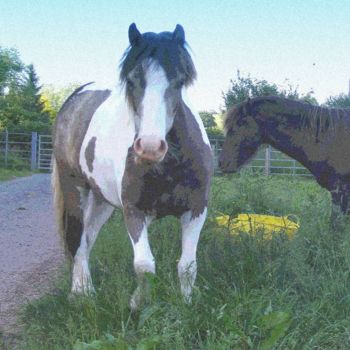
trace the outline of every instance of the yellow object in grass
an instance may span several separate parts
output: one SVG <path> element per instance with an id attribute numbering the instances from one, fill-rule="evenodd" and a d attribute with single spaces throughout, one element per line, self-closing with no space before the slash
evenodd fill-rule
<path id="1" fill-rule="evenodd" d="M 270 239 L 272 238 L 272 232 L 284 232 L 290 239 L 296 232 L 300 226 L 299 219 L 294 215 L 289 215 L 280 217 L 276 216 L 255 214 L 240 214 L 235 218 L 230 219 L 230 215 L 225 215 L 216 217 L 216 222 L 221 226 L 227 226 L 232 234 L 236 234 L 240 232 L 245 232 L 249 234 L 255 235 L 257 231 L 264 231 L 265 238 Z M 293 219 L 294 221 L 290 220 Z"/>

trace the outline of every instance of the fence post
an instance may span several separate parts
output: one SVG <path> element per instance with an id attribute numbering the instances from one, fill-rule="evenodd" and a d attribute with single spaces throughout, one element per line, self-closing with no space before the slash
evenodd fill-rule
<path id="1" fill-rule="evenodd" d="M 292 175 L 295 176 L 296 174 L 296 161 L 297 160 L 293 159 L 293 164 Z"/>
<path id="2" fill-rule="evenodd" d="M 31 135 L 31 170 L 33 170 L 37 169 L 37 139 L 38 135 L 37 132 L 32 132 Z"/>
<path id="3" fill-rule="evenodd" d="M 9 150 L 8 141 L 8 130 L 6 127 L 5 132 L 5 159 L 4 157 L 5 163 L 5 168 L 9 167 L 8 166 L 8 148 Z"/>
<path id="4" fill-rule="evenodd" d="M 266 148 L 265 153 L 265 175 L 270 175 L 271 158 L 271 147 L 269 144 Z"/>

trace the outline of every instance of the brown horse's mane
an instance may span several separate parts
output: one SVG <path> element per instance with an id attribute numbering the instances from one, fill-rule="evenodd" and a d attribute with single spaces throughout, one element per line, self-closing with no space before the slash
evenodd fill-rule
<path id="1" fill-rule="evenodd" d="M 294 118 L 296 126 L 300 130 L 304 130 L 310 133 L 317 135 L 317 137 L 331 133 L 336 135 L 340 129 L 348 128 L 350 134 L 350 108 L 339 108 L 329 107 L 322 105 L 315 105 L 305 101 L 289 99 L 277 96 L 264 96 L 249 99 L 236 105 L 230 110 L 227 113 L 224 125 L 227 132 L 234 123 L 234 118 L 246 115 L 258 116 L 259 112 L 263 111 L 266 116 L 273 115 L 280 115 L 281 117 Z"/>
<path id="2" fill-rule="evenodd" d="M 312 105 L 310 104 L 307 112 L 301 115 L 303 123 L 303 125 L 306 129 L 310 129 L 319 135 L 330 134 L 337 134 L 339 129 L 348 128 L 350 127 L 350 108 L 329 108 L 331 107 Z"/>

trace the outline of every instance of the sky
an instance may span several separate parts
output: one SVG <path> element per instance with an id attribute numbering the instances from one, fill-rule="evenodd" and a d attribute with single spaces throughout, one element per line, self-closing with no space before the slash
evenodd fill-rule
<path id="1" fill-rule="evenodd" d="M 198 74 L 198 79 L 189 92 L 190 101 L 199 110 L 219 111 L 224 105 L 222 93 L 227 91 L 238 70 L 246 77 L 249 73 L 252 78 L 263 79 L 282 87 L 289 83 L 294 84 L 302 94 L 312 90 L 320 103 L 330 96 L 348 92 L 350 75 L 350 0 L 344 0 L 251 0 L 223 0 L 219 1 L 199 0 L 161 0 L 128 0 L 83 0 L 9 0 L 0 2 L 0 47 L 16 48 L 25 64 L 33 64 L 39 76 L 41 84 L 51 84 L 57 87 L 63 87 L 71 83 L 83 83 L 95 81 L 108 87 L 118 84 L 119 61 L 128 44 L 128 26 L 134 21 L 141 32 L 173 31 L 178 23 L 184 27 Z"/>

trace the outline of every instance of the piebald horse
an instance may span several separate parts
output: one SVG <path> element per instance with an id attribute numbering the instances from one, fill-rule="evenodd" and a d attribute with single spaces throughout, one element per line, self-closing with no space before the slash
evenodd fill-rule
<path id="1" fill-rule="evenodd" d="M 54 157 L 53 180 L 54 200 L 59 228 L 65 239 L 67 249 L 73 257 L 72 292 L 88 294 L 94 291 L 89 268 L 89 255 L 100 230 L 116 208 L 122 208 L 126 226 L 134 250 L 134 266 L 139 285 L 131 297 L 130 306 L 135 311 L 144 300 L 145 273 L 155 273 L 155 263 L 149 243 L 147 229 L 152 220 L 170 215 L 180 218 L 182 229 L 182 254 L 178 264 L 178 272 L 182 293 L 186 301 L 190 301 L 197 270 L 196 259 L 197 244 L 207 213 L 208 198 L 213 167 L 212 154 L 209 141 L 198 113 L 194 111 L 186 100 L 186 89 L 196 79 L 196 71 L 185 42 L 185 34 L 182 26 L 177 25 L 174 32 L 148 33 L 141 34 L 134 23 L 129 26 L 129 47 L 122 58 L 120 66 L 120 84 L 116 90 L 94 90 L 93 85 L 87 84 L 77 89 L 66 101 L 58 114 L 54 128 Z"/>
<path id="2" fill-rule="evenodd" d="M 234 107 L 228 112 L 225 124 L 226 136 L 219 162 L 220 168 L 225 172 L 235 172 L 251 158 L 261 144 L 268 144 L 300 162 L 310 171 L 320 185 L 330 191 L 333 205 L 332 215 L 340 211 L 344 214 L 348 213 L 349 209 L 350 181 L 350 108 L 330 108 L 313 105 L 309 103 L 272 96 L 252 98 Z"/>

